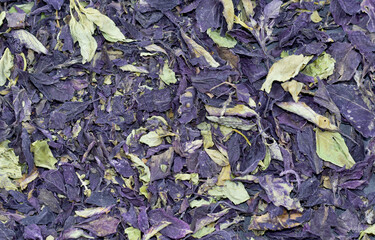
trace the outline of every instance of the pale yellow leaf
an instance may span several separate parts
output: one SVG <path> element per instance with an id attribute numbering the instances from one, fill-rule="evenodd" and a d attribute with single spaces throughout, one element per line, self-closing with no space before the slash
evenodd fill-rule
<path id="1" fill-rule="evenodd" d="M 0 14 L 0 27 L 2 25 L 4 20 L 6 16 L 6 11 L 2 11 Z"/>
<path id="2" fill-rule="evenodd" d="M 206 51 L 203 47 L 198 44 L 192 39 L 186 35 L 183 31 L 181 31 L 181 35 L 186 43 L 189 45 L 197 58 L 203 56 L 209 65 L 215 68 L 220 66 L 221 65 L 217 62 L 215 60 L 211 55 L 210 53 Z"/>
<path id="3" fill-rule="evenodd" d="M 272 85 L 274 81 L 284 82 L 296 76 L 306 65 L 312 58 L 314 56 L 305 56 L 301 55 L 294 55 L 286 56 L 286 57 L 279 60 L 272 65 L 269 71 L 265 81 L 260 89 L 268 93 L 270 92 Z"/>
<path id="4" fill-rule="evenodd" d="M 234 18 L 234 6 L 232 0 L 220 0 L 222 3 L 224 7 L 223 14 L 225 19 L 227 23 L 227 29 L 230 30 L 233 28 Z"/>
<path id="5" fill-rule="evenodd" d="M 3 86 L 6 82 L 8 77 L 9 78 L 11 74 L 11 69 L 13 68 L 14 64 L 13 62 L 14 58 L 9 49 L 10 48 L 6 48 L 0 60 L 0 86 Z"/>
<path id="6" fill-rule="evenodd" d="M 334 131 L 338 129 L 338 127 L 330 123 L 330 121 L 328 118 L 321 115 L 317 113 L 306 104 L 307 103 L 301 102 L 279 102 L 281 103 L 276 103 L 276 105 L 285 110 L 293 113 L 298 115 L 315 124 L 319 127 L 323 129 Z"/>
<path id="7" fill-rule="evenodd" d="M 126 71 L 138 73 L 149 73 L 147 69 L 146 71 L 146 69 L 142 67 L 139 67 L 129 64 L 122 66 L 119 68 L 124 71 Z"/>
<path id="8" fill-rule="evenodd" d="M 313 11 L 313 12 L 310 17 L 313 22 L 316 23 L 320 22 L 322 19 L 319 15 L 320 14 L 316 11 Z"/>
<path id="9" fill-rule="evenodd" d="M 12 31 L 12 36 L 20 40 L 20 42 L 26 46 L 27 48 L 31 49 L 36 52 L 41 53 L 48 54 L 48 49 L 46 49 L 44 45 L 32 34 L 25 30 L 21 30 L 23 29 L 20 30 Z"/>
<path id="10" fill-rule="evenodd" d="M 281 84 L 281 85 L 285 91 L 288 91 L 292 96 L 294 101 L 297 102 L 298 102 L 299 98 L 298 96 L 302 89 L 304 85 L 303 83 L 298 82 L 294 80 L 293 80 Z"/>
<path id="11" fill-rule="evenodd" d="M 212 149 L 205 149 L 206 153 L 208 154 L 212 161 L 213 161 L 220 166 L 225 166 L 229 165 L 229 161 L 228 158 L 223 155 L 220 151 Z"/>

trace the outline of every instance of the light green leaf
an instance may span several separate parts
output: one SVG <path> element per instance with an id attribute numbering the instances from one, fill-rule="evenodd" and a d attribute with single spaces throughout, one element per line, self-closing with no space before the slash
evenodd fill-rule
<path id="1" fill-rule="evenodd" d="M 192 39 L 186 35 L 183 31 L 181 31 L 181 35 L 186 43 L 191 47 L 191 49 L 194 53 L 197 58 L 203 56 L 207 62 L 210 66 L 216 68 L 220 66 L 220 64 L 212 57 L 210 53 L 206 51 L 203 47 L 198 44 Z"/>
<path id="2" fill-rule="evenodd" d="M 234 18 L 234 6 L 232 0 L 220 0 L 224 6 L 223 15 L 227 23 L 227 27 L 228 31 L 232 29 L 233 28 Z"/>
<path id="3" fill-rule="evenodd" d="M 229 36 L 222 37 L 219 30 L 211 31 L 211 29 L 210 27 L 207 31 L 208 36 L 219 46 L 221 47 L 232 48 L 237 44 L 237 41 L 233 38 Z"/>
<path id="4" fill-rule="evenodd" d="M 142 67 L 139 67 L 129 64 L 122 66 L 119 68 L 124 71 L 126 71 L 138 73 L 149 73 L 147 69 L 146 71 L 146 69 Z"/>
<path id="5" fill-rule="evenodd" d="M 242 0 L 242 3 L 245 10 L 247 16 L 253 16 L 254 14 L 254 7 L 256 6 L 252 6 L 255 4 L 250 0 Z"/>
<path id="6" fill-rule="evenodd" d="M 150 147 L 155 147 L 161 144 L 162 144 L 163 141 L 161 137 L 155 132 L 157 131 L 152 131 L 142 136 L 139 141 L 142 143 L 146 144 Z"/>
<path id="7" fill-rule="evenodd" d="M 11 74 L 11 69 L 12 69 L 14 65 L 13 60 L 14 58 L 9 49 L 10 48 L 6 48 L 0 60 L 0 86 L 3 86 L 6 82 L 8 77 L 9 78 Z"/>
<path id="8" fill-rule="evenodd" d="M 220 151 L 212 149 L 205 149 L 206 153 L 208 154 L 212 161 L 213 161 L 220 166 L 224 167 L 225 166 L 229 165 L 229 161 L 227 157 L 223 155 Z"/>
<path id="9" fill-rule="evenodd" d="M 194 200 L 189 203 L 189 204 L 191 208 L 200 207 L 205 205 L 209 205 L 214 202 L 214 199 L 213 198 L 209 198 L 209 200 L 203 200 L 205 199 L 198 200 Z"/>
<path id="10" fill-rule="evenodd" d="M 186 173 L 178 173 L 180 174 L 176 174 L 174 177 L 176 181 L 179 180 L 183 180 L 181 181 L 186 180 L 191 180 L 194 185 L 197 185 L 199 182 L 199 174 L 197 173 L 188 174 Z"/>
<path id="11" fill-rule="evenodd" d="M 127 234 L 129 240 L 141 240 L 141 231 L 138 229 L 133 227 L 129 227 L 127 228 L 126 228 L 124 232 Z"/>
<path id="12" fill-rule="evenodd" d="M 246 201 L 251 198 L 250 197 L 244 186 L 241 182 L 237 182 L 237 183 L 230 181 L 226 181 L 224 185 L 225 186 L 216 186 L 209 190 L 208 194 L 215 197 L 222 197 L 227 198 L 231 201 L 236 205 L 237 205 Z"/>
<path id="13" fill-rule="evenodd" d="M 200 229 L 193 234 L 192 237 L 199 239 L 215 231 L 215 224 L 213 224 L 215 223 L 211 224 L 207 226 Z"/>
<path id="14" fill-rule="evenodd" d="M 25 30 L 16 30 L 12 32 L 12 36 L 20 40 L 20 42 L 26 46 L 27 48 L 31 49 L 36 52 L 41 53 L 48 54 L 48 49 L 46 49 L 44 45 L 33 35 L 27 31 Z"/>
<path id="15" fill-rule="evenodd" d="M 143 240 L 148 240 L 150 239 L 160 231 L 171 224 L 173 223 L 171 222 L 165 221 L 162 221 L 155 223 L 153 226 L 146 231 L 142 239 Z"/>
<path id="16" fill-rule="evenodd" d="M 18 179 L 22 177 L 22 173 L 21 168 L 19 164 L 19 160 L 18 156 L 16 156 L 13 149 L 8 147 L 8 145 L 9 141 L 7 140 L 0 143 L 0 188 L 4 188 L 7 190 L 17 190 L 17 185 L 11 180 L 14 179 Z"/>
<path id="17" fill-rule="evenodd" d="M 85 9 L 81 8 L 81 10 L 87 17 L 87 18 L 98 26 L 103 35 L 106 40 L 112 42 L 116 42 L 121 41 L 126 42 L 133 41 L 125 38 L 125 37 L 120 30 L 111 19 L 97 10 L 92 8 L 87 8 Z"/>
<path id="18" fill-rule="evenodd" d="M 296 76 L 305 66 L 312 58 L 314 56 L 305 56 L 301 55 L 294 55 L 286 56 L 286 57 L 279 60 L 272 65 L 269 71 L 265 81 L 260 89 L 268 93 L 270 92 L 272 85 L 274 81 L 284 82 Z"/>
<path id="19" fill-rule="evenodd" d="M 318 11 L 312 11 L 314 12 L 310 15 L 310 19 L 315 23 L 317 23 L 321 21 L 322 19 L 319 14 Z"/>
<path id="20" fill-rule="evenodd" d="M 159 76 L 164 83 L 168 85 L 172 83 L 173 84 L 177 82 L 174 71 L 169 68 L 168 64 L 168 60 L 165 60 L 163 68 L 160 73 Z"/>
<path id="21" fill-rule="evenodd" d="M 76 21 L 76 19 L 72 16 L 70 21 L 69 24 L 70 30 L 74 43 L 78 41 L 80 47 L 82 59 L 82 63 L 90 62 L 94 56 L 95 53 L 97 48 L 97 43 L 93 36 L 92 37 L 91 26 L 88 22 L 83 21 L 85 22 L 82 23 Z M 88 24 L 88 26 L 83 25 L 83 24 L 84 23 Z"/>
<path id="22" fill-rule="evenodd" d="M 6 16 L 6 11 L 4 11 L 0 13 L 0 25 L 1 27 Z"/>
<path id="23" fill-rule="evenodd" d="M 305 69 L 301 72 L 309 76 L 316 77 L 314 78 L 318 77 L 321 79 L 325 79 L 332 75 L 334 70 L 335 64 L 336 63 L 335 59 L 331 57 L 331 55 L 324 52 L 315 60 L 315 61 L 305 67 Z"/>
<path id="24" fill-rule="evenodd" d="M 355 162 L 350 154 L 347 146 L 346 145 L 344 140 L 341 135 L 337 132 L 323 131 L 319 129 L 316 129 L 316 151 L 319 157 L 324 160 L 341 167 L 345 166 L 349 170 L 355 163 Z"/>
<path id="25" fill-rule="evenodd" d="M 8 12 L 10 13 L 14 13 L 18 12 L 16 8 L 15 7 L 15 6 L 20 9 L 24 11 L 26 14 L 30 13 L 32 8 L 33 8 L 34 4 L 34 2 L 30 2 L 30 3 L 15 5 L 10 8 Z"/>
<path id="26" fill-rule="evenodd" d="M 53 155 L 49 147 L 48 142 L 50 140 L 39 140 L 32 143 L 30 149 L 32 153 L 33 151 L 34 156 L 34 160 L 35 164 L 37 167 L 41 167 L 49 169 L 56 169 L 55 165 L 57 162 L 57 160 Z"/>
<path id="27" fill-rule="evenodd" d="M 95 238 L 89 235 L 84 231 L 82 229 L 76 228 L 70 228 L 68 231 L 64 232 L 63 239 L 75 239 L 82 238 L 93 239 Z"/>
<path id="28" fill-rule="evenodd" d="M 360 232 L 359 240 L 360 240 L 366 235 L 364 234 L 368 234 L 375 235 L 375 224 L 371 226 L 364 230 Z"/>

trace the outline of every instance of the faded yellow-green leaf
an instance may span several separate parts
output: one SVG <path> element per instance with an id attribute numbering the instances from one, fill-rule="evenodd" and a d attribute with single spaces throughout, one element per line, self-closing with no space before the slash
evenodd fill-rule
<path id="1" fill-rule="evenodd" d="M 148 166 L 140 159 L 136 155 L 132 154 L 128 154 L 127 156 L 133 163 L 133 164 L 138 170 L 140 174 L 140 177 L 139 177 L 143 182 L 148 183 L 150 182 L 150 170 Z"/>
<path id="2" fill-rule="evenodd" d="M 314 78 L 318 77 L 321 79 L 325 79 L 329 77 L 329 76 L 333 74 L 335 65 L 336 62 L 334 58 L 332 58 L 330 54 L 323 52 L 315 61 L 305 67 L 305 69 L 301 72 L 309 76 L 316 77 Z"/>
<path id="3" fill-rule="evenodd" d="M 0 13 L 0 27 L 2 25 L 4 20 L 6 16 L 6 11 L 4 11 Z"/>
<path id="4" fill-rule="evenodd" d="M 294 101 L 297 102 L 298 102 L 299 98 L 298 96 L 302 89 L 304 85 L 303 83 L 298 82 L 294 80 L 293 80 L 281 84 L 281 85 L 285 91 L 288 91 L 292 96 Z"/>
<path id="5" fill-rule="evenodd" d="M 161 144 L 162 144 L 163 140 L 162 139 L 157 133 L 156 131 L 152 131 L 142 136 L 139 141 L 142 143 L 146 144 L 150 147 L 155 147 Z"/>
<path id="6" fill-rule="evenodd" d="M 284 82 L 296 76 L 306 65 L 312 58 L 314 56 L 305 56 L 301 55 L 292 55 L 286 56 L 286 57 L 279 60 L 272 65 L 269 71 L 265 81 L 260 89 L 268 93 L 270 92 L 272 85 L 274 81 Z"/>
<path id="7" fill-rule="evenodd" d="M 127 234 L 129 240 L 141 240 L 141 231 L 138 229 L 133 227 L 129 227 L 127 228 L 126 228 L 124 232 Z"/>
<path id="8" fill-rule="evenodd" d="M 248 16 L 253 16 L 254 14 L 254 8 L 253 4 L 251 0 L 241 0 L 244 8 L 247 15 Z"/>
<path id="9" fill-rule="evenodd" d="M 237 205 L 246 201 L 251 198 L 250 197 L 244 186 L 241 182 L 238 182 L 226 181 L 224 185 L 225 186 L 216 186 L 209 190 L 208 194 L 215 197 L 222 197 L 227 198 L 231 201 L 236 205 Z"/>
<path id="10" fill-rule="evenodd" d="M 139 67 L 129 64 L 122 66 L 119 68 L 124 71 L 126 71 L 138 73 L 149 73 L 147 69 L 146 71 L 146 69 L 142 67 Z"/>
<path id="11" fill-rule="evenodd" d="M 104 37 L 107 41 L 114 42 L 122 41 L 124 42 L 129 41 L 133 41 L 125 38 L 125 37 L 120 30 L 111 19 L 97 10 L 92 8 L 87 8 L 83 9 L 81 8 L 82 12 L 87 16 L 87 18 L 98 26 Z"/>
<path id="12" fill-rule="evenodd" d="M 213 161 L 220 166 L 225 166 L 229 165 L 229 161 L 227 157 L 225 157 L 222 153 L 217 150 L 211 149 L 205 149 L 206 153 L 208 154 L 212 161 Z"/>
<path id="13" fill-rule="evenodd" d="M 220 66 L 221 65 L 217 62 L 215 60 L 211 55 L 210 53 L 206 51 L 203 47 L 198 44 L 192 39 L 186 35 L 183 31 L 181 31 L 181 35 L 186 43 L 189 45 L 197 58 L 203 56 L 209 65 L 216 68 Z"/>
<path id="14" fill-rule="evenodd" d="M 200 229 L 193 234 L 192 237 L 199 239 L 215 231 L 215 223 L 212 223 Z"/>
<path id="15" fill-rule="evenodd" d="M 320 22 L 322 19 L 319 15 L 320 14 L 316 11 L 313 11 L 313 12 L 310 17 L 313 22 L 316 23 Z"/>
<path id="16" fill-rule="evenodd" d="M 108 213 L 111 209 L 113 207 L 109 206 L 107 207 L 103 207 L 87 208 L 83 210 L 79 210 L 75 211 L 75 214 L 80 217 L 87 218 L 88 218 L 95 215 L 99 214 Z"/>
<path id="17" fill-rule="evenodd" d="M 169 68 L 168 64 L 168 60 L 165 60 L 163 68 L 160 73 L 159 76 L 162 81 L 166 84 L 169 85 L 169 84 L 173 84 L 177 82 L 177 80 L 175 76 L 175 74 L 173 70 Z"/>
<path id="18" fill-rule="evenodd" d="M 222 3 L 224 8 L 223 13 L 225 19 L 227 23 L 227 29 L 230 30 L 233 28 L 234 18 L 234 6 L 232 0 L 220 0 Z"/>
<path id="19" fill-rule="evenodd" d="M 183 181 L 184 180 L 189 181 L 193 181 L 191 182 L 195 185 L 199 183 L 199 174 L 197 173 L 193 173 L 189 174 L 185 173 L 179 173 L 180 174 L 176 174 L 174 177 L 176 181 L 179 180 Z"/>
<path id="20" fill-rule="evenodd" d="M 203 200 L 205 199 L 198 200 L 194 200 L 189 203 L 189 204 L 191 208 L 200 207 L 205 205 L 209 205 L 214 202 L 214 199 L 213 198 L 209 198 L 209 200 Z"/>
<path id="21" fill-rule="evenodd" d="M 19 11 L 15 8 L 17 7 L 19 9 L 23 10 L 26 14 L 30 13 L 34 5 L 34 2 L 30 2 L 30 3 L 14 5 L 10 8 L 8 12 L 11 13 L 15 13 Z"/>
<path id="22" fill-rule="evenodd" d="M 319 157 L 324 160 L 341 167 L 345 166 L 349 170 L 355 163 L 355 162 L 350 154 L 347 146 L 346 145 L 344 140 L 341 135 L 337 132 L 323 131 L 319 129 L 316 129 L 316 151 Z"/>
<path id="23" fill-rule="evenodd" d="M 14 179 L 18 179 L 22 177 L 22 174 L 21 167 L 18 162 L 19 160 L 18 156 L 16 156 L 13 149 L 8 147 L 9 140 L 7 140 L 0 143 L 0 188 L 4 188 L 7 190 L 15 190 L 17 189 L 17 185 L 11 180 Z"/>
<path id="24" fill-rule="evenodd" d="M 9 49 L 10 48 L 6 48 L 0 60 L 0 86 L 3 86 L 6 82 L 8 77 L 9 78 L 11 74 L 11 69 L 13 68 L 14 64 L 13 62 L 14 58 Z"/>
<path id="25" fill-rule="evenodd" d="M 80 47 L 82 59 L 82 63 L 90 62 L 94 56 L 97 48 L 97 43 L 95 39 L 92 35 L 92 33 L 90 29 L 90 26 L 86 26 L 79 22 L 73 17 L 72 17 L 69 23 L 70 31 L 74 42 L 78 42 Z"/>
<path id="26" fill-rule="evenodd" d="M 330 121 L 328 118 L 321 115 L 317 113 L 306 104 L 307 103 L 301 102 L 279 102 L 281 103 L 276 103 L 276 105 L 285 110 L 293 113 L 298 115 L 315 124 L 319 127 L 323 129 L 334 131 L 338 129 L 338 127 L 330 123 Z"/>
<path id="27" fill-rule="evenodd" d="M 172 222 L 166 221 L 160 221 L 155 224 L 150 228 L 145 233 L 142 239 L 143 240 L 148 240 L 152 238 L 154 236 L 160 231 L 171 224 L 172 224 Z"/>
<path id="28" fill-rule="evenodd" d="M 221 36 L 219 30 L 212 31 L 210 27 L 207 31 L 208 36 L 219 46 L 221 47 L 232 48 L 237 44 L 237 41 L 233 38 L 229 36 L 224 36 L 226 37 Z"/>
<path id="29" fill-rule="evenodd" d="M 214 143 L 212 139 L 211 126 L 211 125 L 206 122 L 203 122 L 196 126 L 200 129 L 201 134 L 203 138 L 203 145 L 205 149 L 208 148 L 213 147 L 214 145 Z"/>
<path id="30" fill-rule="evenodd" d="M 57 160 L 53 155 L 50 149 L 48 144 L 48 140 L 37 140 L 31 144 L 30 150 L 34 155 L 34 160 L 35 166 L 50 169 L 56 169 L 55 165 L 57 162 Z"/>
<path id="31" fill-rule="evenodd" d="M 12 36 L 20 40 L 20 42 L 26 46 L 26 47 L 31 49 L 35 51 L 36 52 L 41 53 L 48 54 L 48 49 L 46 49 L 44 45 L 32 34 L 25 30 L 17 30 L 12 32 Z"/>

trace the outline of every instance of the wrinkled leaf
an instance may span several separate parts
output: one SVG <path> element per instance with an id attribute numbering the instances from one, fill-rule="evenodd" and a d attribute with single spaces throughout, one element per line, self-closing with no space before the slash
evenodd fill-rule
<path id="1" fill-rule="evenodd" d="M 317 128 L 316 133 L 316 151 L 319 157 L 324 160 L 334 164 L 341 167 L 345 166 L 349 170 L 355 163 L 355 162 L 349 152 L 348 148 L 345 143 L 345 142 L 340 133 L 336 132 L 323 131 Z"/>
<path id="2" fill-rule="evenodd" d="M 266 213 L 262 215 L 258 216 L 257 215 L 253 216 L 252 215 L 251 221 L 248 228 L 250 230 L 271 230 L 273 231 L 291 228 L 301 225 L 303 223 L 297 219 L 302 217 L 302 213 L 294 211 L 289 212 L 284 210 L 283 214 L 275 217 L 271 216 L 271 214 L 270 213 Z"/>
<path id="3" fill-rule="evenodd" d="M 163 140 L 162 139 L 156 131 L 152 131 L 142 136 L 139 141 L 142 143 L 146 144 L 151 147 L 155 147 L 161 144 L 162 144 Z"/>
<path id="4" fill-rule="evenodd" d="M 130 227 L 126 228 L 124 232 L 126 233 L 124 234 L 127 234 L 128 239 L 131 240 L 141 240 L 141 231 L 138 229 L 133 227 Z"/>
<path id="5" fill-rule="evenodd" d="M 8 147 L 8 145 L 9 141 L 7 140 L 0 143 L 0 188 L 4 188 L 7 190 L 16 190 L 17 186 L 13 183 L 11 179 L 18 179 L 22 177 L 21 167 L 19 164 L 18 156 L 16 156 L 13 149 Z"/>
<path id="6" fill-rule="evenodd" d="M 309 76 L 318 77 L 321 79 L 325 79 L 332 75 L 334 71 L 336 61 L 328 54 L 324 52 L 315 60 L 315 61 L 307 65 L 305 68 L 302 72 L 307 75 Z"/>
<path id="7" fill-rule="evenodd" d="M 280 60 L 279 60 L 272 65 L 269 71 L 265 81 L 260 89 L 268 93 L 270 92 L 272 85 L 274 81 L 284 82 L 296 76 L 306 65 L 312 58 L 314 56 L 305 56 L 301 55 L 290 55 L 285 57 Z"/>
<path id="8" fill-rule="evenodd" d="M 55 165 L 57 162 L 57 160 L 53 155 L 50 149 L 48 144 L 48 140 L 40 140 L 36 141 L 31 144 L 30 151 L 34 154 L 34 158 L 35 166 L 50 169 L 56 169 Z"/>
<path id="9" fill-rule="evenodd" d="M 205 149 L 206 152 L 213 161 L 220 166 L 227 166 L 229 163 L 228 158 L 221 153 L 220 151 L 212 149 Z"/>
<path id="10" fill-rule="evenodd" d="M 142 67 L 139 67 L 129 64 L 122 66 L 119 68 L 124 71 L 126 71 L 138 73 L 149 73 L 147 69 L 146 71 L 146 69 Z"/>
<path id="11" fill-rule="evenodd" d="M 12 36 L 20 40 L 20 42 L 26 46 L 26 47 L 31 49 L 35 51 L 36 52 L 41 53 L 48 54 L 48 49 L 46 49 L 44 45 L 33 35 L 27 31 L 25 30 L 16 30 L 11 32 Z"/>
<path id="12" fill-rule="evenodd" d="M 296 210 L 301 211 L 303 210 L 300 203 L 297 199 L 291 199 L 290 194 L 293 189 L 293 187 L 287 183 L 284 179 L 280 178 L 274 178 L 270 175 L 266 175 L 266 176 L 259 178 L 259 183 L 266 192 L 268 197 L 272 202 L 275 206 L 283 206 L 289 210 Z"/>
<path id="13" fill-rule="evenodd" d="M 210 116 L 206 116 L 207 119 L 211 121 L 228 127 L 235 128 L 247 131 L 251 129 L 257 125 L 251 123 L 251 122 L 244 120 L 240 118 L 234 117 L 222 117 Z"/>
<path id="14" fill-rule="evenodd" d="M 13 60 L 14 58 L 9 49 L 10 48 L 6 48 L 0 60 L 0 86 L 3 86 L 6 82 L 8 77 L 9 78 L 11 74 L 11 69 L 12 69 L 14 65 Z"/>
<path id="15" fill-rule="evenodd" d="M 81 228 L 87 229 L 88 230 L 96 235 L 100 237 L 103 237 L 111 234 L 116 233 L 118 224 L 120 223 L 120 220 L 116 218 L 109 216 L 105 215 L 97 219 L 92 221 L 86 224 L 80 225 L 78 226 Z"/>
<path id="16" fill-rule="evenodd" d="M 172 223 L 170 222 L 164 221 L 160 221 L 162 222 L 157 223 L 151 227 L 151 228 L 146 231 L 142 239 L 143 240 L 148 240 L 150 239 L 161 230 L 165 228 L 166 227 Z"/>

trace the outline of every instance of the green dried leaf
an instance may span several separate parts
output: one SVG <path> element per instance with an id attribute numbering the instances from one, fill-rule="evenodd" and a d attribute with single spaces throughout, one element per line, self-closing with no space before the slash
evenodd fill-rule
<path id="1" fill-rule="evenodd" d="M 218 30 L 212 31 L 210 27 L 207 31 L 207 33 L 212 40 L 219 46 L 221 47 L 232 48 L 237 44 L 237 41 L 233 38 L 229 36 L 222 37 L 220 34 L 220 30 L 219 32 Z"/>
<path id="2" fill-rule="evenodd" d="M 161 144 L 162 144 L 163 140 L 162 139 L 158 134 L 156 131 L 152 131 L 142 136 L 139 141 L 142 143 L 146 144 L 150 147 L 155 147 Z"/>
<path id="3" fill-rule="evenodd" d="M 177 82 L 174 71 L 169 68 L 168 64 L 168 60 L 167 59 L 164 63 L 163 69 L 162 69 L 160 74 L 159 75 L 159 76 L 164 83 L 168 85 L 171 84 L 173 84 Z"/>
<path id="4" fill-rule="evenodd" d="M 186 174 L 188 173 L 179 173 L 174 176 L 176 181 L 179 180 L 187 180 L 187 181 L 191 180 L 194 185 L 197 185 L 199 182 L 199 177 L 198 173 Z"/>
<path id="5" fill-rule="evenodd" d="M 215 223 L 211 224 L 207 226 L 200 229 L 193 234 L 192 237 L 199 239 L 215 231 L 215 224 L 213 224 Z"/>
<path id="6" fill-rule="evenodd" d="M 74 43 L 78 41 L 83 59 L 82 58 L 82 63 L 90 62 L 94 56 L 95 53 L 97 48 L 97 43 L 93 36 L 92 37 L 91 26 L 89 22 L 90 21 L 77 22 L 75 18 L 73 17 L 72 17 L 69 23 L 70 30 Z M 82 24 L 87 24 L 85 25 Z"/>
<path id="7" fill-rule="evenodd" d="M 186 43 L 191 47 L 191 49 L 194 53 L 197 58 L 203 56 L 207 62 L 210 66 L 215 68 L 220 66 L 220 64 L 212 57 L 210 53 L 206 51 L 203 47 L 198 44 L 192 39 L 186 35 L 183 31 L 181 31 L 181 35 Z"/>
<path id="8" fill-rule="evenodd" d="M 0 13 L 0 25 L 1 27 L 6 16 L 6 12 L 4 11 Z"/>
<path id="9" fill-rule="evenodd" d="M 14 65 L 13 60 L 14 58 L 9 49 L 10 48 L 6 48 L 0 60 L 0 86 L 3 86 L 6 82 L 8 77 L 9 78 L 11 74 L 11 69 L 12 69 Z"/>
<path id="10" fill-rule="evenodd" d="M 345 166 L 349 170 L 355 163 L 355 162 L 350 154 L 347 146 L 346 146 L 345 142 L 340 133 L 336 132 L 324 131 L 317 129 L 316 132 L 316 151 L 319 157 L 324 160 L 341 167 Z"/>
<path id="11" fill-rule="evenodd" d="M 92 8 L 87 8 L 85 9 L 81 8 L 81 10 L 91 22 L 95 23 L 99 28 L 103 35 L 106 40 L 112 42 L 116 42 L 121 41 L 126 42 L 133 41 L 125 38 L 125 37 L 120 30 L 111 19 L 97 10 Z"/>
<path id="12" fill-rule="evenodd" d="M 210 116 L 206 116 L 207 119 L 211 121 L 228 127 L 235 128 L 247 131 L 252 129 L 252 128 L 256 126 L 256 124 L 251 123 L 248 121 L 240 118 L 234 117 L 222 117 Z"/>
<path id="13" fill-rule="evenodd" d="M 30 149 L 32 153 L 33 151 L 34 157 L 35 166 L 50 169 L 56 169 L 55 165 L 57 162 L 57 160 L 53 155 L 49 147 L 48 142 L 50 140 L 39 140 L 32 143 Z"/>
<path id="14" fill-rule="evenodd" d="M 312 58 L 314 56 L 306 56 L 306 57 L 301 54 L 302 55 L 294 55 L 286 56 L 286 57 L 279 60 L 272 65 L 269 71 L 265 81 L 260 89 L 268 93 L 270 92 L 272 85 L 274 81 L 284 82 L 296 76 L 305 66 Z"/>
<path id="15" fill-rule="evenodd" d="M 10 8 L 8 12 L 10 13 L 14 13 L 18 12 L 16 8 L 14 7 L 16 7 L 22 10 L 27 14 L 30 13 L 32 8 L 33 8 L 34 4 L 34 2 L 30 2 L 30 3 L 15 5 Z"/>
<path id="16" fill-rule="evenodd" d="M 12 179 L 18 179 L 22 177 L 22 173 L 21 168 L 18 161 L 19 161 L 18 156 L 16 156 L 13 149 L 8 147 L 9 140 L 7 140 L 0 143 L 0 188 L 4 188 L 7 190 L 17 190 L 17 185 L 12 182 Z"/>
<path id="17" fill-rule="evenodd" d="M 211 126 L 211 125 L 206 122 L 203 122 L 196 126 L 200 129 L 201 134 L 203 138 L 203 144 L 205 149 L 208 148 L 213 147 L 214 145 L 214 143 L 212 139 Z"/>
<path id="18" fill-rule="evenodd" d="M 303 83 L 298 82 L 294 80 L 293 80 L 281 84 L 281 85 L 285 91 L 288 91 L 292 96 L 294 101 L 297 102 L 298 102 L 299 98 L 298 96 L 302 89 L 304 85 Z"/>
<path id="19" fill-rule="evenodd" d="M 208 194 L 215 197 L 222 197 L 227 198 L 231 201 L 236 205 L 237 205 L 246 201 L 251 198 L 250 197 L 243 184 L 240 182 L 225 181 L 224 186 L 216 186 L 208 191 Z"/>
<path id="20" fill-rule="evenodd" d="M 25 30 L 17 30 L 12 32 L 12 36 L 20 40 L 20 42 L 26 46 L 27 48 L 31 49 L 36 52 L 41 53 L 48 54 L 48 49 L 46 49 L 44 45 L 32 34 Z"/>
<path id="21" fill-rule="evenodd" d="M 140 174 L 140 177 L 139 177 L 143 182 L 148 183 L 150 182 L 150 178 L 151 176 L 149 167 L 141 160 L 136 155 L 132 154 L 127 154 L 128 158 L 132 161 L 134 165 L 138 170 Z"/>
<path id="22" fill-rule="evenodd" d="M 371 226 L 364 230 L 360 232 L 359 240 L 360 240 L 366 235 L 364 234 L 368 234 L 375 235 L 375 224 Z"/>
<path id="23" fill-rule="evenodd" d="M 220 166 L 225 166 L 229 165 L 229 161 L 227 157 L 223 155 L 220 151 L 212 149 L 205 149 L 206 152 L 213 161 Z"/>
<path id="24" fill-rule="evenodd" d="M 335 59 L 331 57 L 331 55 L 324 52 L 315 60 L 315 61 L 305 67 L 305 69 L 301 72 L 309 76 L 316 77 L 314 78 L 318 77 L 321 79 L 325 79 L 332 75 L 334 70 L 335 64 L 336 63 Z"/>
<path id="25" fill-rule="evenodd" d="M 141 240 L 141 231 L 138 229 L 133 227 L 129 227 L 127 228 L 126 228 L 124 232 L 127 234 L 129 240 Z"/>

